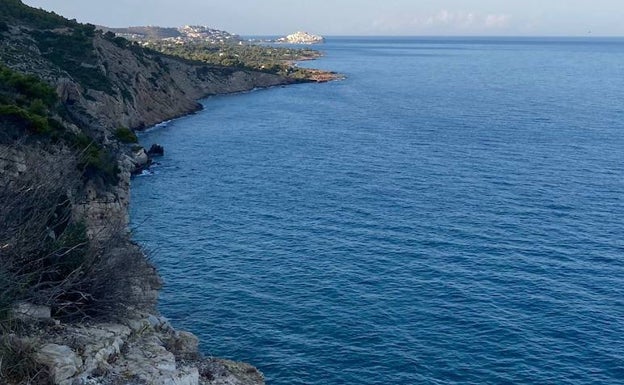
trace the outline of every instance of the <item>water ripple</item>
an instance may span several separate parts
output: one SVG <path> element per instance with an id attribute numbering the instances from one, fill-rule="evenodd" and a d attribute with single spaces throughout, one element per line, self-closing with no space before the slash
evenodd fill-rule
<path id="1" fill-rule="evenodd" d="M 621 98 L 622 40 L 565 41 L 517 40 L 352 40 L 328 42 L 326 58 L 315 63 L 350 75 L 346 81 L 322 85 L 306 85 L 207 99 L 205 111 L 143 134 L 141 142 L 164 144 L 167 153 L 151 176 L 133 180 L 132 215 L 137 239 L 150 249 L 166 282 L 160 308 L 177 325 L 200 335 L 204 353 L 250 361 L 261 368 L 270 384 L 619 384 L 624 377 L 624 224 L 624 164 Z"/>

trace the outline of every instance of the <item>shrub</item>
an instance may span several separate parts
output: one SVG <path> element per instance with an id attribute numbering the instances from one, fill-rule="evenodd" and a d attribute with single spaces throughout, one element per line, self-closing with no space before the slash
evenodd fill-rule
<path id="1" fill-rule="evenodd" d="M 15 105 L 0 105 L 0 119 L 11 121 L 24 124 L 33 132 L 43 134 L 49 132 L 49 126 L 47 118 L 28 111 Z"/>
<path id="2" fill-rule="evenodd" d="M 82 222 L 68 224 L 60 233 L 58 239 L 52 244 L 50 256 L 48 258 L 48 264 L 56 266 L 57 270 L 56 275 L 60 277 L 66 277 L 81 267 L 86 261 L 89 241 L 87 236 L 86 225 Z"/>
<path id="3" fill-rule="evenodd" d="M 110 80 L 97 66 L 97 58 L 93 44 L 93 37 L 95 32 L 88 27 L 74 27 L 72 34 L 57 33 L 52 31 L 33 31 L 31 34 L 36 41 L 39 48 L 43 56 L 69 73 L 72 77 L 80 82 L 83 86 L 105 92 L 109 94 L 113 94 L 112 84 Z"/>
<path id="4" fill-rule="evenodd" d="M 0 218 L 4 218 L 0 230 L 0 329 L 10 327 L 9 311 L 15 302 L 22 301 L 51 307 L 54 316 L 66 321 L 79 320 L 89 317 L 113 317 L 132 307 L 151 305 L 148 288 L 158 284 L 154 270 L 137 247 L 129 242 L 124 223 L 109 223 L 105 224 L 106 233 L 88 234 L 86 225 L 73 217 L 72 204 L 69 197 L 78 193 L 80 178 L 74 164 L 77 160 L 63 154 L 37 153 L 25 156 L 28 172 L 6 184 L 0 185 Z M 0 147 L 0 157 L 9 158 L 3 151 L 7 147 Z"/>
<path id="5" fill-rule="evenodd" d="M 128 144 L 133 143 L 138 143 L 138 138 L 134 132 L 128 128 L 124 127 L 121 127 L 116 130 L 114 135 L 120 142 Z"/>
<path id="6" fill-rule="evenodd" d="M 89 180 L 100 179 L 104 185 L 117 185 L 120 179 L 118 175 L 120 171 L 115 156 L 109 150 L 96 143 L 86 135 L 82 134 L 71 134 L 67 136 L 67 140 L 74 149 L 79 152 L 79 158 L 78 167 L 82 174 L 84 180 Z"/>
<path id="7" fill-rule="evenodd" d="M 21 99 L 30 101 L 36 99 L 40 99 L 46 106 L 50 107 L 54 105 L 58 99 L 56 92 L 53 88 L 33 75 L 27 75 L 12 70 L 0 63 L 0 92 L 8 94 L 17 99 Z"/>
<path id="8" fill-rule="evenodd" d="M 63 251 L 56 248 L 55 237 L 60 240 L 71 218 L 71 210 L 68 203 L 67 193 L 75 182 L 74 178 L 77 173 L 72 165 L 71 157 L 38 152 L 25 153 L 25 164 L 28 168 L 28 172 L 10 180 L 0 186 L 0 199 L 3 203 L 0 207 L 0 215 L 3 219 L 3 224 L 0 228 L 0 290 L 2 294 L 0 298 L 3 313 L 6 316 L 11 304 L 17 301 L 24 300 L 39 304 L 52 305 L 55 291 L 59 283 L 66 281 L 66 276 L 59 272 L 54 259 Z M 6 159 L 11 158 L 0 151 L 0 156 Z"/>
<path id="9" fill-rule="evenodd" d="M 0 338 L 0 380 L 5 380 L 1 383 L 13 382 L 11 383 L 23 383 L 34 384 L 46 382 L 48 376 L 46 368 L 37 362 L 35 356 L 37 350 L 37 346 L 29 340 L 20 338 L 13 334 L 3 334 Z"/>

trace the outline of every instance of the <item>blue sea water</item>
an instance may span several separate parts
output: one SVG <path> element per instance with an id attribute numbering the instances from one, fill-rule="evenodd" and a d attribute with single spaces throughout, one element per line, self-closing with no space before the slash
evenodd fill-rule
<path id="1" fill-rule="evenodd" d="M 198 334 L 204 354 L 249 361 L 264 371 L 269 385 L 407 384 L 623 384 L 624 375 L 624 39 L 497 39 L 333 38 L 323 47 L 325 58 L 304 65 L 334 70 L 348 75 L 345 81 L 278 88 L 203 100 L 206 110 L 142 134 L 142 144 L 162 143 L 167 151 L 151 175 L 133 180 L 131 214 L 136 239 L 153 252 L 153 258 L 166 282 L 159 307 L 175 326 Z"/>

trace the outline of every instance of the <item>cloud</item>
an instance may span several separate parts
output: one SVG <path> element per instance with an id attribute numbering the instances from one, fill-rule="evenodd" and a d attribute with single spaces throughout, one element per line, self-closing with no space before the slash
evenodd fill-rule
<path id="1" fill-rule="evenodd" d="M 373 21 L 372 26 L 381 31 L 390 32 L 395 31 L 418 32 L 447 33 L 467 32 L 472 33 L 485 32 L 495 30 L 502 30 L 510 26 L 511 19 L 511 15 L 506 14 L 486 13 L 482 13 L 474 11 L 451 11 L 444 9 L 434 14 L 426 15 L 385 15 Z"/>
<path id="2" fill-rule="evenodd" d="M 485 26 L 488 28 L 503 28 L 508 26 L 509 25 L 510 17 L 509 15 L 501 14 L 490 14 L 485 17 Z"/>
<path id="3" fill-rule="evenodd" d="M 506 14 L 481 14 L 477 12 L 469 11 L 470 12 L 458 11 L 454 12 L 446 10 L 440 10 L 437 14 L 429 16 L 425 18 L 414 17 L 414 24 L 429 27 L 435 27 L 444 26 L 458 29 L 469 28 L 502 28 L 508 25 L 511 17 Z"/>
<path id="4" fill-rule="evenodd" d="M 428 17 L 424 20 L 424 25 L 431 26 L 441 25 L 450 26 L 469 26 L 474 25 L 477 20 L 477 15 L 472 12 L 450 12 L 446 10 L 442 10 L 434 15 Z M 420 18 L 415 18 L 416 24 L 423 24 L 419 19 Z"/>

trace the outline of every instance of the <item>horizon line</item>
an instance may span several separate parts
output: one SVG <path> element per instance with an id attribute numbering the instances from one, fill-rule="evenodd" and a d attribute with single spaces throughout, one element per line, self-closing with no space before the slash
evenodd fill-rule
<path id="1" fill-rule="evenodd" d="M 392 35 L 378 34 L 380 35 L 372 34 L 321 34 L 321 36 L 328 38 L 336 37 L 337 38 L 351 38 L 374 37 L 401 38 L 624 38 L 624 35 L 602 35 L 594 34 L 572 35 L 546 35 L 548 34 L 540 35 L 481 35 L 477 34 L 455 35 L 412 35 L 404 34 Z M 282 34 L 244 34 L 234 33 L 237 35 L 243 37 L 266 37 L 285 36 Z M 164 27 L 167 28 L 176 28 L 174 27 Z"/>

